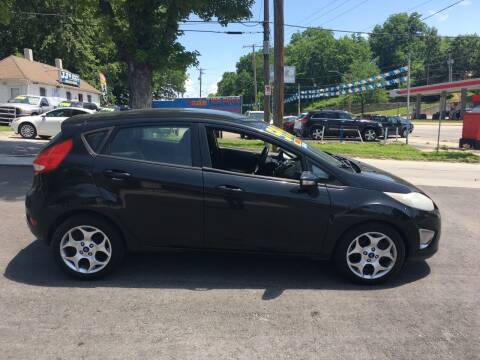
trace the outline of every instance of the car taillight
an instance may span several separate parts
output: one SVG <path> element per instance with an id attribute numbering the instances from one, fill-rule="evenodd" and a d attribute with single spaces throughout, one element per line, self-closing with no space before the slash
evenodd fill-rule
<path id="1" fill-rule="evenodd" d="M 71 138 L 67 140 L 52 146 L 41 152 L 36 158 L 33 163 L 34 170 L 35 174 L 46 173 L 55 170 L 62 162 L 66 157 L 73 147 L 73 142 Z"/>
<path id="2" fill-rule="evenodd" d="M 304 124 L 308 122 L 308 117 L 306 116 L 302 118 L 301 117 L 300 122 L 302 122 Z"/>

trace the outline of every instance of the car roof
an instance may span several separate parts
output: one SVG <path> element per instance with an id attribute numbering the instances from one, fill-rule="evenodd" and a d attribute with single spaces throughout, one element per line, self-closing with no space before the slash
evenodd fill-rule
<path id="1" fill-rule="evenodd" d="M 81 107 L 58 107 L 52 110 L 49 111 L 52 111 L 62 109 L 66 109 L 79 110 L 88 112 L 93 113 L 96 111 L 89 109 Z"/>
<path id="2" fill-rule="evenodd" d="M 72 128 L 84 127 L 85 128 L 98 128 L 126 124 L 141 120 L 143 122 L 161 120 L 176 121 L 187 120 L 226 123 L 232 123 L 256 127 L 255 123 L 263 123 L 263 121 L 250 119 L 242 115 L 224 111 L 203 109 L 181 108 L 164 108 L 160 109 L 150 109 L 132 110 L 116 112 L 97 112 L 90 114 L 84 114 L 75 116 L 68 119 L 62 123 L 62 131 Z"/>

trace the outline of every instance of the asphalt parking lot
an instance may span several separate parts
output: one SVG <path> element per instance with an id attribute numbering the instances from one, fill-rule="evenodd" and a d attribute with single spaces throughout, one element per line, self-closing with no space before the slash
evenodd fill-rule
<path id="1" fill-rule="evenodd" d="M 50 257 L 49 249 L 33 237 L 25 225 L 23 199 L 32 177 L 30 167 L 0 167 L 0 265 L 3 275 L 0 279 L 0 346 L 2 359 L 132 358 L 185 359 L 478 359 L 480 355 L 480 288 L 479 235 L 480 192 L 476 189 L 439 187 L 423 187 L 438 202 L 443 214 L 443 235 L 439 253 L 428 261 L 409 263 L 396 281 L 382 287 L 365 287 L 348 284 L 334 272 L 330 264 L 305 259 L 236 255 L 182 253 L 130 256 L 118 272 L 103 280 L 92 282 L 75 281 L 60 273 Z"/>

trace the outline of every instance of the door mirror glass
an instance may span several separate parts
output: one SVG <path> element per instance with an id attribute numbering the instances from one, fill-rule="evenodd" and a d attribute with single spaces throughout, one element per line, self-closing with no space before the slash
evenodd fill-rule
<path id="1" fill-rule="evenodd" d="M 317 186 L 318 181 L 317 177 L 311 172 L 309 171 L 305 171 L 301 173 L 300 182 L 300 187 L 303 189 L 309 189 L 316 188 Z"/>

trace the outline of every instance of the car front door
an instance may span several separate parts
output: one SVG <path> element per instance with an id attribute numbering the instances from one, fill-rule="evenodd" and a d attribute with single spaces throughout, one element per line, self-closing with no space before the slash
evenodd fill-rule
<path id="1" fill-rule="evenodd" d="M 330 211 L 330 198 L 325 186 L 318 186 L 318 191 L 308 192 L 301 190 L 298 179 L 258 175 L 244 171 L 235 171 L 235 165 L 222 162 L 218 165 L 212 154 L 218 150 L 210 148 L 216 143 L 208 139 L 210 130 L 207 126 L 204 130 L 203 173 L 205 192 L 205 240 L 208 247 L 219 249 L 308 253 L 319 253 L 326 232 Z M 303 167 L 303 159 L 300 149 L 287 148 L 289 152 L 297 156 Z M 246 133 L 249 138 L 255 137 L 255 133 Z M 268 138 L 261 139 L 268 142 Z M 218 147 L 223 147 L 219 142 Z"/>
<path id="2" fill-rule="evenodd" d="M 41 119 L 38 127 L 38 131 L 39 135 L 54 136 L 60 132 L 61 128 L 61 122 L 66 118 L 70 117 L 71 111 L 70 109 L 59 108 L 46 113 L 41 115 Z"/>
<path id="3" fill-rule="evenodd" d="M 204 246 L 203 234 L 203 182 L 198 151 L 196 131 L 193 124 L 173 122 L 153 125 L 138 125 L 118 128 L 114 130 L 103 152 L 94 158 L 94 178 L 110 211 L 124 225 L 130 235 L 144 248 L 172 247 L 181 248 L 189 247 L 198 248 Z"/>

